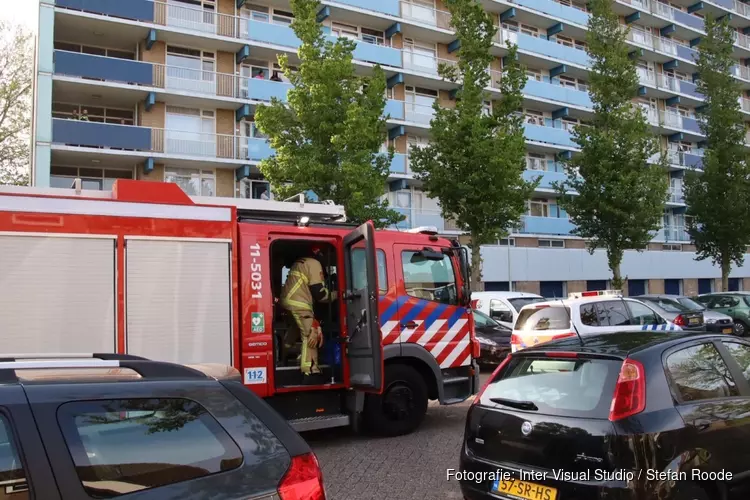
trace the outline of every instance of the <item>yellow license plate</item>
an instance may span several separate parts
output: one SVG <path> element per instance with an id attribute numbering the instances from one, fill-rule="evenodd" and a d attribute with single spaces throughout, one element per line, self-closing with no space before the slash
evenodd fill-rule
<path id="1" fill-rule="evenodd" d="M 732 328 L 724 328 L 722 331 L 722 333 L 729 334 L 731 334 L 733 330 Z"/>
<path id="2" fill-rule="evenodd" d="M 690 318 L 689 320 L 689 324 L 694 325 L 692 324 L 697 324 L 699 323 L 699 319 L 697 318 Z"/>
<path id="3" fill-rule="evenodd" d="M 514 479 L 512 480 L 499 480 L 495 486 L 494 491 L 497 493 L 502 493 L 518 499 L 529 500 L 556 500 L 558 491 L 554 488 L 548 487 L 534 483 Z"/>

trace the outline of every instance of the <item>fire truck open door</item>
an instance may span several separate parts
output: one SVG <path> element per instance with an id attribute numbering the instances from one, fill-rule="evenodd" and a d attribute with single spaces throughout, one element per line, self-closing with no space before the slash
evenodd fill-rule
<path id="1" fill-rule="evenodd" d="M 353 231 L 344 238 L 344 250 L 346 289 L 343 302 L 346 312 L 347 337 L 346 352 L 349 363 L 349 386 L 370 392 L 383 392 L 383 350 L 381 334 L 379 329 L 377 266 L 374 237 L 375 233 L 373 223 L 367 222 Z"/>

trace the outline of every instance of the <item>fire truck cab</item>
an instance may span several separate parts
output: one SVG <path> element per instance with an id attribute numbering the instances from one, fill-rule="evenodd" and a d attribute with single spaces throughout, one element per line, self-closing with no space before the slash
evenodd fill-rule
<path id="1" fill-rule="evenodd" d="M 267 400 L 300 431 L 347 425 L 365 425 L 387 436 L 409 433 L 420 424 L 430 399 L 447 404 L 462 402 L 477 391 L 479 346 L 474 339 L 466 253 L 457 242 L 431 232 L 376 231 L 370 222 L 357 227 L 346 224 L 343 208 L 330 203 L 284 202 L 260 200 L 191 197 L 175 184 L 117 180 L 111 192 L 73 190 L 0 187 L 0 323 L 4 353 L 46 353 L 113 352 L 178 363 L 219 363 L 233 366 L 242 372 L 246 386 Z M 318 357 L 324 378 L 319 385 L 303 385 L 299 362 L 300 340 L 287 335 L 290 321 L 278 299 L 293 262 L 311 254 L 312 245 L 324 248 L 322 263 L 328 289 L 339 294 L 335 302 L 314 305 L 325 338 Z"/>

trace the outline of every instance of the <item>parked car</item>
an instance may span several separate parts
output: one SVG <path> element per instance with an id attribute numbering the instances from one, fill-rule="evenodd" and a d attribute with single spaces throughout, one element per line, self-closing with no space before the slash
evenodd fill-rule
<path id="1" fill-rule="evenodd" d="M 556 339 L 580 335 L 585 336 L 607 331 L 620 331 L 637 329 L 644 330 L 682 330 L 682 328 L 669 321 L 653 309 L 642 302 L 631 298 L 623 298 L 619 290 L 604 290 L 568 294 L 570 298 L 533 303 L 523 307 L 515 324 L 511 338 L 511 348 L 512 352 Z"/>
<path id="2" fill-rule="evenodd" d="M 683 296 L 677 296 L 676 300 L 681 304 L 692 309 L 699 308 L 703 311 L 704 319 L 704 323 L 706 331 L 718 333 L 732 334 L 736 333 L 734 329 L 734 322 L 732 317 L 714 310 L 710 310 L 703 304 L 689 297 Z"/>
<path id="3" fill-rule="evenodd" d="M 0 356 L 0 474 L 5 498 L 32 498 L 49 500 L 115 497 L 134 493 L 140 499 L 191 498 L 234 499 L 241 498 L 326 499 L 321 470 L 310 447 L 268 404 L 244 387 L 238 370 L 222 365 L 186 366 L 121 355 L 95 354 L 87 358 L 31 355 L 25 359 Z"/>
<path id="4" fill-rule="evenodd" d="M 517 292 L 474 292 L 471 297 L 472 299 L 472 307 L 489 316 L 503 325 L 512 329 L 522 307 L 528 304 L 545 300 L 542 296 L 533 293 Z"/>
<path id="5" fill-rule="evenodd" d="M 649 295 L 632 296 L 632 298 L 645 303 L 656 310 L 661 316 L 679 326 L 684 330 L 695 330 L 700 331 L 705 330 L 705 323 L 703 307 L 696 304 L 692 307 L 684 304 L 677 300 L 680 296 L 672 295 Z M 725 333 L 731 333 L 731 325 L 730 331 Z"/>
<path id="6" fill-rule="evenodd" d="M 750 292 L 721 292 L 696 296 L 695 300 L 705 305 L 709 310 L 718 312 L 733 317 L 735 334 L 741 336 L 747 335 L 750 324 Z"/>
<path id="7" fill-rule="evenodd" d="M 483 364 L 496 364 L 503 360 L 510 351 L 510 338 L 512 333 L 511 329 L 499 323 L 480 311 L 474 310 L 473 312 L 475 331 L 475 336 L 480 345 L 481 353 L 479 362 Z"/>
<path id="8" fill-rule="evenodd" d="M 727 498 L 728 488 L 742 485 L 750 471 L 750 422 L 746 417 L 750 401 L 750 342 L 721 334 L 628 331 L 588 336 L 584 347 L 577 338 L 564 339 L 509 355 L 490 377 L 469 408 L 460 460 L 462 497 L 470 500 L 503 498 L 592 500 L 605 498 L 651 500 L 711 500 Z M 656 479 L 646 472 L 665 474 Z"/>

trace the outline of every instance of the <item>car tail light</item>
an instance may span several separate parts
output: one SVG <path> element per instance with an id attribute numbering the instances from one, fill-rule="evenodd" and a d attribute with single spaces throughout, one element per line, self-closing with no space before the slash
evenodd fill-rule
<path id="1" fill-rule="evenodd" d="M 292 457 L 291 463 L 278 488 L 278 493 L 281 500 L 326 500 L 326 495 L 323 483 L 322 472 L 316 457 L 313 452 L 308 454 Z"/>
<path id="2" fill-rule="evenodd" d="M 556 352 L 552 351 L 554 352 L 547 352 L 545 353 L 546 357 L 555 358 L 576 358 L 578 357 L 578 353 L 574 352 Z"/>
<path id="3" fill-rule="evenodd" d="M 502 362 L 498 366 L 488 378 L 475 396 L 472 406 L 478 404 L 480 400 L 483 393 L 489 385 L 495 378 L 497 374 L 503 370 L 509 363 L 511 359 L 512 355 L 508 354 Z"/>
<path id="4" fill-rule="evenodd" d="M 576 336 L 576 333 L 572 332 L 569 332 L 561 334 L 555 335 L 550 338 L 550 341 L 560 339 Z"/>
<path id="5" fill-rule="evenodd" d="M 677 326 L 685 326 L 686 324 L 685 318 L 680 314 L 673 320 L 673 323 Z"/>
<path id="6" fill-rule="evenodd" d="M 630 359 L 625 359 L 622 365 L 617 382 L 610 410 L 609 421 L 616 421 L 640 413 L 645 409 L 646 401 L 646 395 L 645 372 L 643 366 L 640 362 Z"/>

